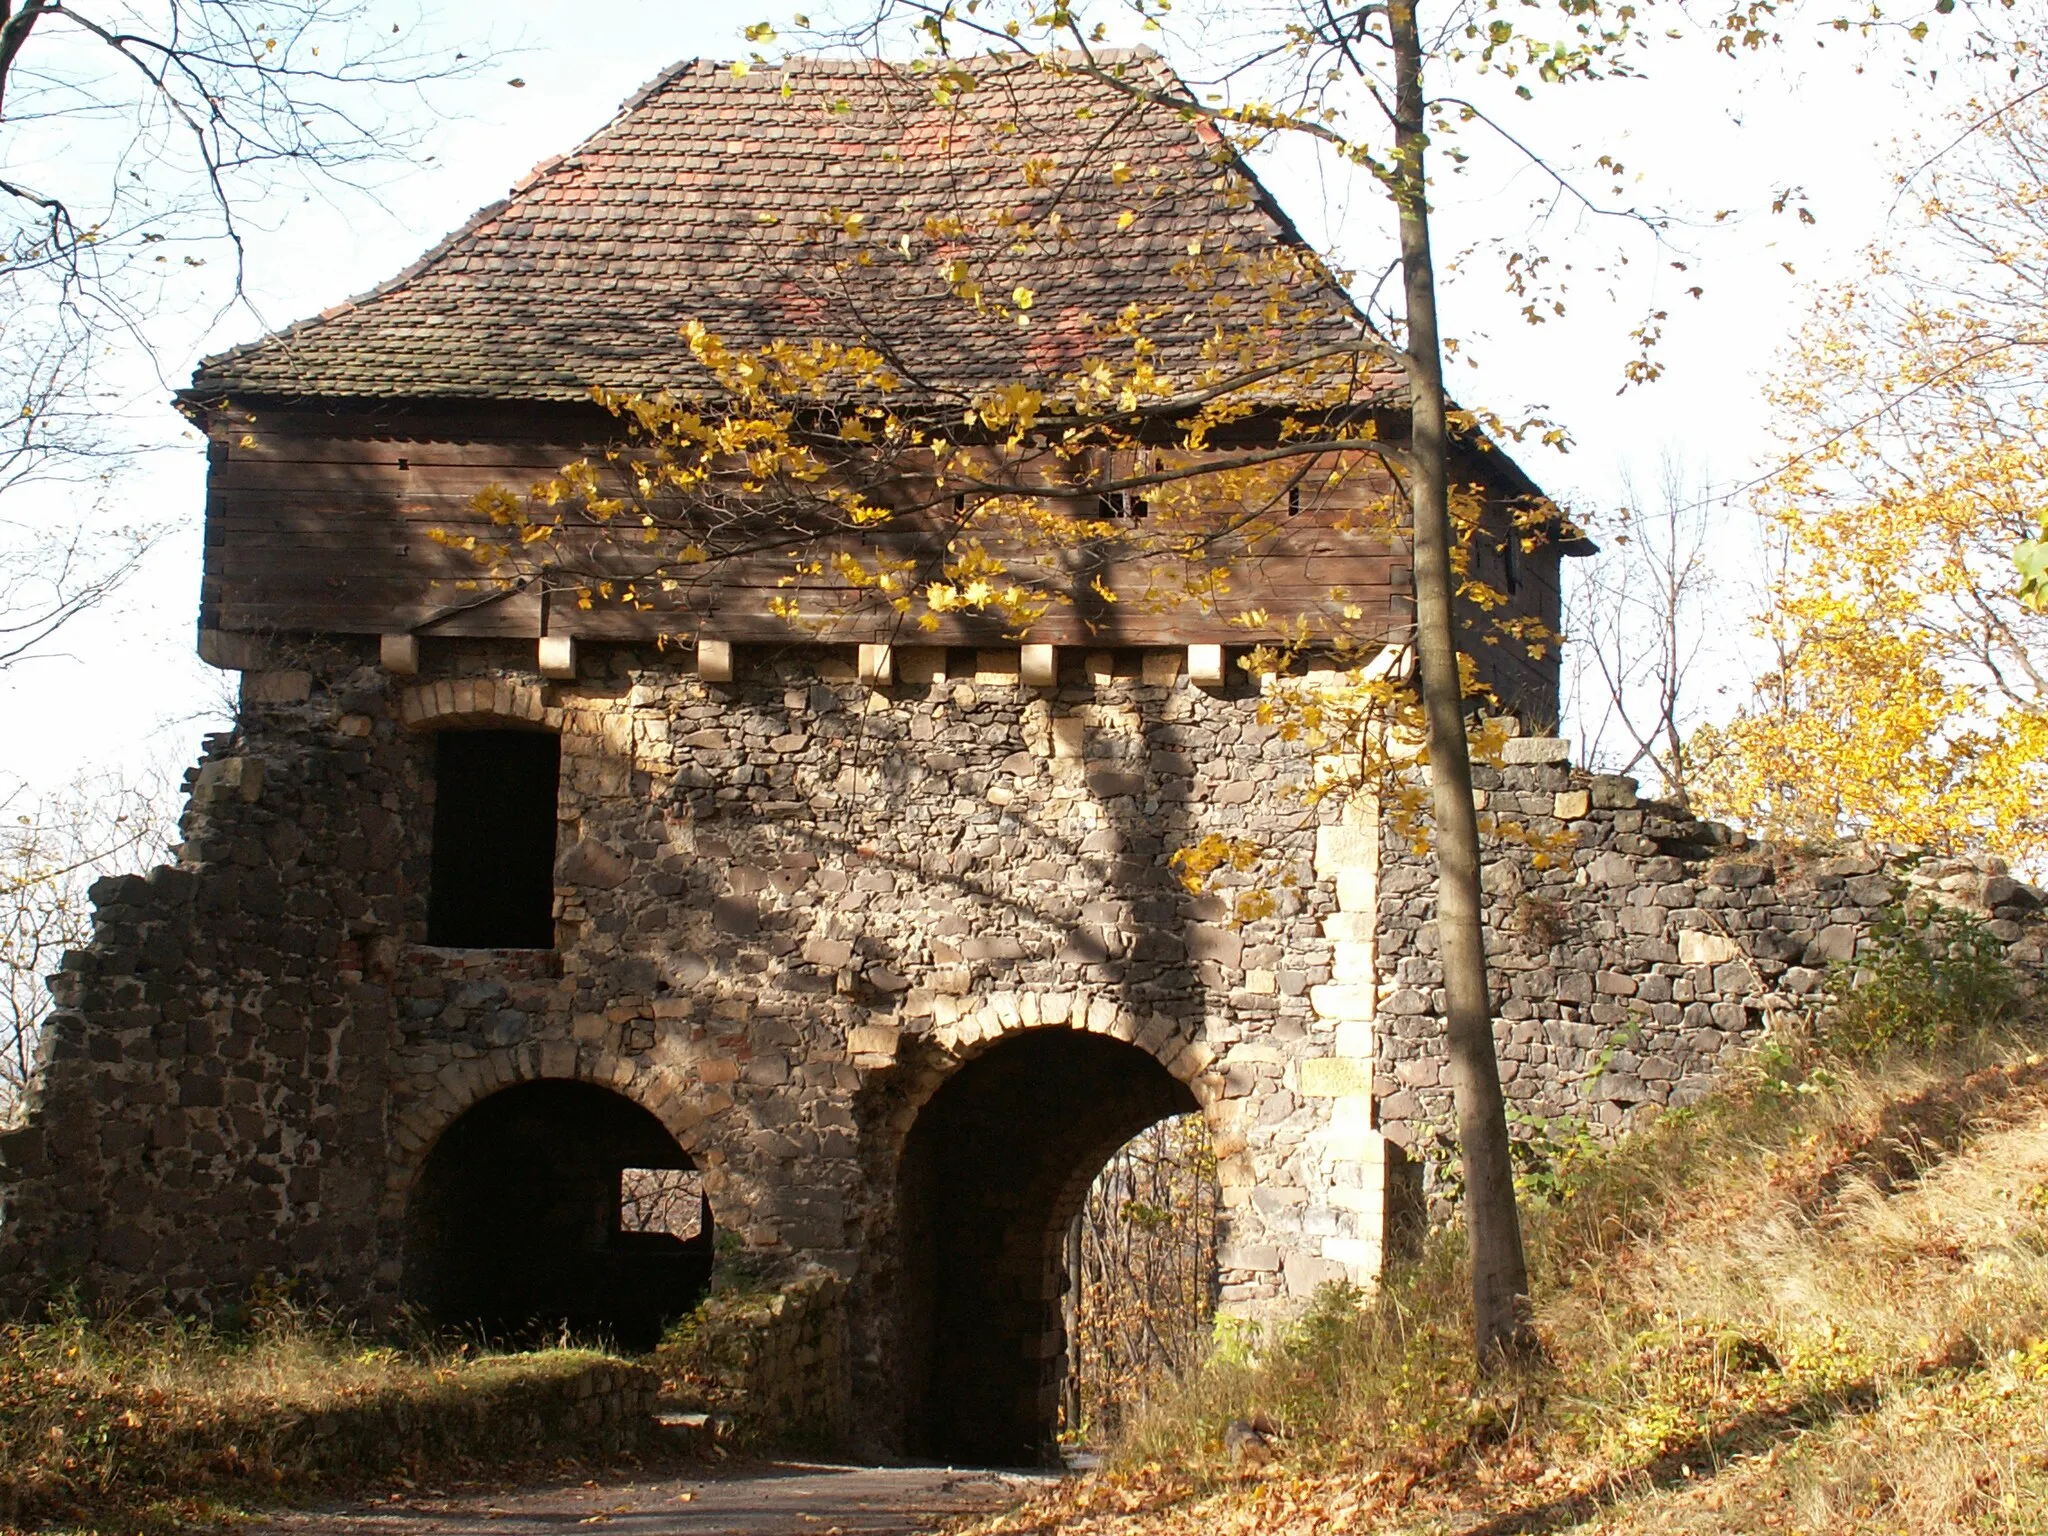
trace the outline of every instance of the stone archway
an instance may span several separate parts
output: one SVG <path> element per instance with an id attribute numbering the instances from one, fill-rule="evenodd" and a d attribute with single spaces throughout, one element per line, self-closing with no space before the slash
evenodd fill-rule
<path id="1" fill-rule="evenodd" d="M 571 1331 L 638 1348 L 652 1347 L 664 1324 L 695 1306 L 709 1283 L 714 1237 L 709 1203 L 687 1195 L 687 1179 L 694 1165 L 660 1119 L 624 1095 L 582 1080 L 544 1079 L 516 1084 L 481 1099 L 449 1123 L 424 1159 L 406 1211 L 404 1285 L 407 1298 L 441 1326 L 479 1329 L 491 1337 L 518 1340 Z M 682 1198 L 695 1198 L 695 1230 L 651 1208 L 665 1183 Z"/>
<path id="2" fill-rule="evenodd" d="M 901 1264 L 896 1302 L 908 1451 L 966 1464 L 1023 1465 L 1055 1461 L 1058 1401 L 1064 1377 L 1060 1242 L 1097 1171 L 1118 1147 L 1154 1121 L 1200 1108 L 1192 1091 L 1146 1051 L 1114 1037 L 1066 1028 L 1042 1028 L 1011 1033 L 963 1064 L 922 1105 L 904 1143 L 898 1189 Z"/>

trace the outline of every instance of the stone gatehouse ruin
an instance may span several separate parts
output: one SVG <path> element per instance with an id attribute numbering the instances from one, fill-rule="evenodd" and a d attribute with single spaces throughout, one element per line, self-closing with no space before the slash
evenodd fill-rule
<path id="1" fill-rule="evenodd" d="M 808 629 L 771 619 L 740 577 L 679 592 L 656 610 L 578 606 L 541 584 L 480 582 L 447 540 L 486 485 L 549 474 L 613 430 L 588 388 L 661 389 L 691 316 L 755 337 L 828 317 L 804 241 L 762 234 L 861 203 L 904 217 L 1015 194 L 1014 136 L 1076 154 L 1074 208 L 1125 206 L 1121 165 L 1159 172 L 1138 236 L 1173 251 L 1223 222 L 1249 250 L 1297 243 L 1242 164 L 1172 113 L 1076 117 L 1076 81 L 1001 69 L 949 107 L 923 81 L 851 65 L 746 75 L 689 63 L 661 77 L 577 152 L 540 170 L 390 285 L 203 367 L 181 401 L 210 441 L 201 654 L 242 674 L 241 713 L 193 771 L 178 863 L 96 886 L 97 940 L 65 963 L 26 1122 L 3 1135 L 5 1287 L 22 1306 L 56 1289 L 204 1311 L 273 1276 L 347 1311 L 511 1330 L 544 1319 L 644 1343 L 700 1293 L 717 1252 L 834 1274 L 862 1435 L 876 1448 L 1005 1463 L 1046 1456 L 1063 1375 L 1061 1235 L 1107 1155 L 1161 1117 L 1200 1111 L 1220 1160 L 1222 1304 L 1253 1315 L 1289 1306 L 1329 1279 L 1369 1283 L 1415 1210 L 1443 1101 L 1428 863 L 1362 799 L 1307 801 L 1317 762 L 1260 714 L 1266 684 L 1231 663 L 1268 630 L 1197 603 L 1058 614 L 1023 636 L 971 613 L 913 635 L 853 602 Z M 1900 887 L 1879 859 L 1787 860 L 1576 769 L 1557 739 L 1555 652 L 1492 652 L 1494 691 L 1530 727 L 1478 781 L 1492 805 L 1573 846 L 1552 868 L 1507 845 L 1489 863 L 1490 923 L 1507 1091 L 1531 1113 L 1604 1119 L 1693 1098 L 1774 1009 L 1802 1007 Z M 1089 345 L 1090 317 L 1182 302 L 1156 263 L 1080 262 L 1037 295 L 1047 326 L 983 334 L 908 288 L 884 292 L 868 316 L 935 389 Z M 1299 533 L 1243 578 L 1274 634 L 1340 588 L 1357 624 L 1398 650 L 1411 607 L 1404 544 L 1345 526 L 1366 473 L 1301 500 Z M 1555 628 L 1563 533 L 1541 521 L 1475 544 L 1522 615 Z M 2036 893 L 1992 868 L 1922 870 L 2037 965 Z M 1272 910 L 1239 909 L 1233 875 L 1191 892 L 1170 859 L 1213 832 L 1266 849 Z M 1468 447 L 1463 469 L 1504 521 L 1535 489 L 1503 454 Z"/>

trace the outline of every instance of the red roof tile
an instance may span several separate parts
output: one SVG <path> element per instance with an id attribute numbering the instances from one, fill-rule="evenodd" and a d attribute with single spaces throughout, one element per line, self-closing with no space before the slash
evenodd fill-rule
<path id="1" fill-rule="evenodd" d="M 1104 84 L 1035 63 L 974 61 L 975 86 L 941 105 L 930 73 L 879 65 L 813 61 L 736 76 L 731 68 L 693 60 L 658 78 L 583 146 L 536 171 L 395 279 L 352 302 L 200 364 L 188 399 L 238 395 L 585 400 L 592 385 L 643 392 L 687 382 L 693 365 L 678 328 L 693 317 L 735 347 L 822 336 L 882 347 L 911 381 L 936 392 L 972 392 L 1023 376 L 1047 383 L 1094 356 L 1129 359 L 1129 343 L 1104 340 L 1103 327 L 1131 304 L 1147 310 L 1160 364 L 1181 383 L 1200 372 L 1221 316 L 1245 315 L 1263 278 L 1230 264 L 1304 249 L 1285 217 L 1209 127 L 1167 109 L 1139 106 Z M 1295 279 L 1289 343 L 1337 344 L 1360 334 L 1355 311 L 1326 279 Z M 1015 286 L 1034 290 L 1026 326 L 1007 313 L 978 312 L 950 291 L 943 269 L 956 246 L 990 296 L 1006 304 Z M 991 232 L 1003 214 L 1029 225 L 1024 241 Z M 928 228 L 928 217 L 963 218 L 966 235 Z M 1120 57 L 1131 70 L 1160 70 L 1149 54 Z"/>

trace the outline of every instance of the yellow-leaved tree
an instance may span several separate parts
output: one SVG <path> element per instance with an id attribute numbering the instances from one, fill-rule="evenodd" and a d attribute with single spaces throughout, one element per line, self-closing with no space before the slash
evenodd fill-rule
<path id="1" fill-rule="evenodd" d="M 2023 52 L 2008 95 L 1969 104 L 1932 151 L 1901 172 L 1901 200 L 1916 216 L 1900 250 L 1872 250 L 1864 276 L 1827 294 L 1772 391 L 1792 457 L 1762 494 L 1778 553 L 1760 623 L 1773 657 L 1744 710 L 1695 739 L 1701 804 L 1771 836 L 1866 835 L 1953 851 L 1988 848 L 2037 866 L 2048 851 L 2048 618 L 2027 604 L 2014 549 L 2039 529 L 2048 497 L 2048 105 L 2039 54 Z"/>

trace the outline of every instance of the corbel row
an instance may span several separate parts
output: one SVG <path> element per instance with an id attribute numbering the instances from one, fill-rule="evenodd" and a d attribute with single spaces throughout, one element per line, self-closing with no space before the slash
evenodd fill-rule
<path id="1" fill-rule="evenodd" d="M 900 681 L 926 682 L 943 673 L 944 648 L 862 643 L 857 648 L 857 675 L 863 683 L 882 688 Z M 1150 648 L 1146 654 L 1177 663 L 1171 670 L 1146 666 L 1145 681 L 1170 681 L 1182 664 L 1191 684 L 1210 690 L 1225 684 L 1225 648 L 1220 644 L 1193 644 L 1168 650 Z M 1017 648 L 1015 675 L 1020 686 L 1043 689 L 1056 688 L 1059 677 L 1059 646 L 1030 642 Z M 577 640 L 573 635 L 546 635 L 537 641 L 537 667 L 544 679 L 564 681 L 576 678 L 578 666 Z M 420 669 L 420 638 L 412 633 L 380 635 L 380 664 L 394 676 L 416 676 Z M 701 681 L 725 683 L 734 677 L 734 647 L 730 641 L 701 637 L 696 644 L 696 671 Z M 906 666 L 905 659 L 918 657 L 918 666 Z M 940 657 L 936 674 L 929 658 Z"/>

